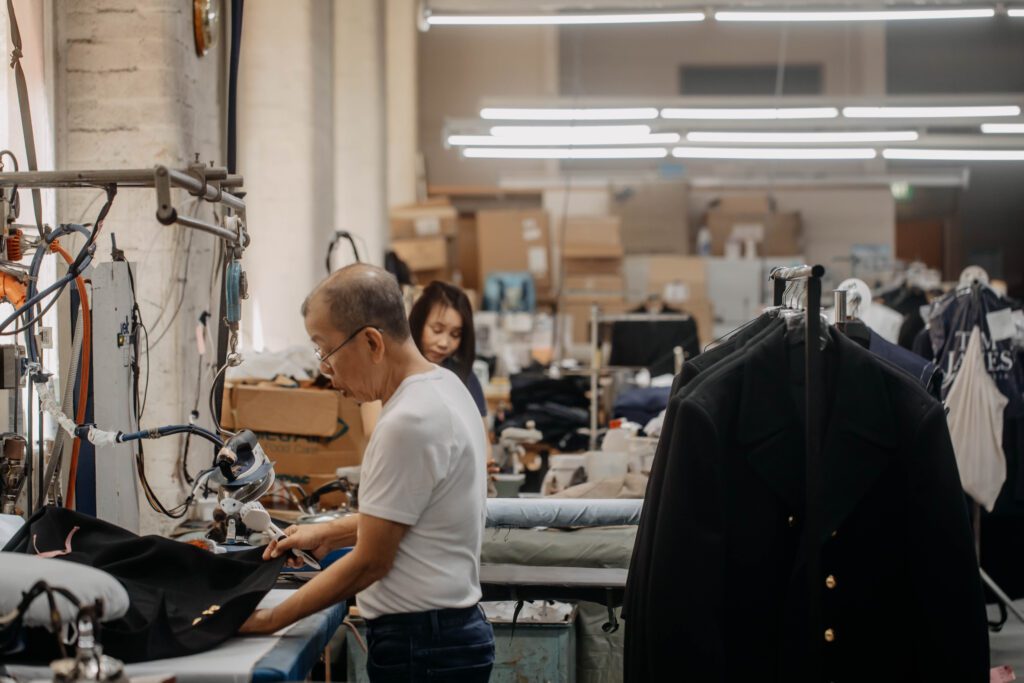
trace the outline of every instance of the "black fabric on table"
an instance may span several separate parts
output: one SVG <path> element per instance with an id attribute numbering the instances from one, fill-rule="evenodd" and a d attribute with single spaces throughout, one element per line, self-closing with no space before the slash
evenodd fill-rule
<path id="1" fill-rule="evenodd" d="M 124 585 L 132 602 L 128 611 L 122 618 L 102 624 L 100 639 L 105 653 L 129 663 L 187 655 L 210 650 L 234 635 L 275 583 L 287 557 L 263 562 L 261 548 L 218 555 L 182 542 L 156 536 L 140 536 L 114 525 L 74 511 L 47 506 L 32 516 L 2 550 L 31 554 L 64 548 L 66 540 L 73 527 L 80 527 L 71 540 L 72 553 L 50 560 L 85 564 L 108 572 Z M 53 635 L 42 629 L 27 629 L 24 653 L 17 655 L 19 660 L 46 663 L 58 656 Z"/>

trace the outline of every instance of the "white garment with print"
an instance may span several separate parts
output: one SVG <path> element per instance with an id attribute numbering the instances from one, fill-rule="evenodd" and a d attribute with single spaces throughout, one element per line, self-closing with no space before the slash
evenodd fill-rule
<path id="1" fill-rule="evenodd" d="M 948 409 L 947 420 L 963 488 L 974 500 L 991 512 L 1006 478 L 1006 462 L 1002 447 L 1003 417 L 1008 400 L 1000 391 L 986 369 L 979 326 L 975 326 L 971 333 L 960 369 L 947 396 L 946 403 Z"/>

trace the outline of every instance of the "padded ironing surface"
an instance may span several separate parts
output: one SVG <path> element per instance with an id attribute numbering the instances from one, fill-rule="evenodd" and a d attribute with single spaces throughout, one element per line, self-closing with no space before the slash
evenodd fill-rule
<path id="1" fill-rule="evenodd" d="M 92 603 L 101 598 L 104 606 L 102 621 L 120 618 L 127 612 L 129 605 L 129 596 L 123 585 L 107 572 L 84 565 L 20 553 L 0 552 L 0 575 L 3 579 L 0 583 L 0 613 L 6 614 L 16 608 L 21 601 L 24 594 L 41 579 L 54 588 L 63 588 L 71 592 L 83 605 Z M 49 602 L 44 594 L 36 598 L 29 607 L 23 619 L 24 626 L 41 626 L 50 629 Z M 78 609 L 63 595 L 55 593 L 56 604 L 62 623 L 70 623 L 77 617 Z"/>

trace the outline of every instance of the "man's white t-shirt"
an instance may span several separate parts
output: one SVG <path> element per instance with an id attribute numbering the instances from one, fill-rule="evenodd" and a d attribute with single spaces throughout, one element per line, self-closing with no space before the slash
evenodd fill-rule
<path id="1" fill-rule="evenodd" d="M 462 381 L 450 371 L 438 368 L 406 378 L 384 406 L 364 454 L 360 477 L 359 512 L 408 525 L 389 574 L 357 595 L 357 603 L 363 618 L 372 619 L 383 615 L 472 606 L 480 600 L 479 561 L 486 509 L 486 443 L 478 409 Z"/>

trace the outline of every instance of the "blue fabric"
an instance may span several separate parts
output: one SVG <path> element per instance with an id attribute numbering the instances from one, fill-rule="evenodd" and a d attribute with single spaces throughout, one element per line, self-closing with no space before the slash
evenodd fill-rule
<path id="1" fill-rule="evenodd" d="M 498 272 L 488 275 L 484 285 L 483 300 L 483 310 L 488 311 L 511 312 L 534 312 L 536 305 L 536 293 L 532 275 L 528 272 Z M 509 305 L 510 299 L 515 299 L 518 303 L 513 306 Z"/>
<path id="2" fill-rule="evenodd" d="M 913 352 L 886 340 L 872 330 L 870 332 L 869 349 L 872 353 L 900 368 L 911 375 L 926 388 L 931 389 L 933 379 L 937 370 L 935 365 Z"/>
<path id="3" fill-rule="evenodd" d="M 367 622 L 367 672 L 371 683 L 404 683 L 430 681 L 450 681 L 486 683 L 490 678 L 495 656 L 493 629 L 477 605 L 469 608 L 436 610 L 415 613 L 388 615 Z"/>
<path id="4" fill-rule="evenodd" d="M 645 425 L 667 407 L 671 392 L 671 387 L 650 387 L 630 389 L 622 392 L 616 397 L 613 408 L 613 415 L 617 418 L 625 418 L 641 425 Z"/>
<path id="5" fill-rule="evenodd" d="M 252 672 L 252 682 L 257 683 L 273 683 L 306 680 L 334 633 L 340 628 L 346 612 L 346 604 L 342 602 L 308 617 L 302 620 L 290 629 L 257 663 Z"/>

